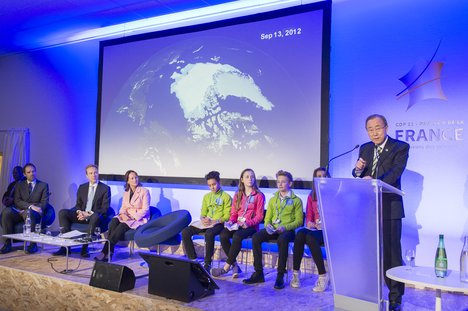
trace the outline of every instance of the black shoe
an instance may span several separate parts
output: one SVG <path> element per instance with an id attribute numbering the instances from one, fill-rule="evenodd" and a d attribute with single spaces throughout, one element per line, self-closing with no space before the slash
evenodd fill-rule
<path id="1" fill-rule="evenodd" d="M 81 254 L 81 257 L 85 258 L 89 258 L 90 256 L 88 250 L 88 245 L 86 244 L 82 246 L 81 252 L 80 256 Z"/>
<path id="2" fill-rule="evenodd" d="M 211 273 L 211 265 L 206 263 L 204 264 L 204 268 L 210 275 Z"/>
<path id="3" fill-rule="evenodd" d="M 3 254 L 4 254 L 8 253 L 12 251 L 12 247 L 11 243 L 5 243 L 1 249 L 0 248 L 0 253 Z"/>
<path id="4" fill-rule="evenodd" d="M 32 243 L 27 247 L 26 252 L 30 254 L 36 253 L 38 250 L 37 245 L 36 243 Z"/>
<path id="5" fill-rule="evenodd" d="M 263 272 L 254 272 L 251 276 L 250 278 L 246 279 L 243 280 L 243 283 L 248 284 L 263 283 L 265 282 Z"/>
<path id="6" fill-rule="evenodd" d="M 394 301 L 390 301 L 390 303 L 389 310 L 392 311 L 400 311 L 402 310 L 401 305 L 401 303 L 399 302 Z"/>
<path id="7" fill-rule="evenodd" d="M 275 289 L 283 289 L 285 287 L 284 280 L 284 275 L 279 273 L 278 272 L 277 276 L 274 286 Z"/>
<path id="8" fill-rule="evenodd" d="M 102 252 L 95 257 L 94 258 L 95 261 L 99 261 L 106 262 L 108 261 L 108 257 L 103 253 Z"/>
<path id="9" fill-rule="evenodd" d="M 66 256 L 67 252 L 67 251 L 66 247 L 59 247 L 61 248 L 57 251 L 52 253 L 53 256 Z M 70 254 L 70 249 L 68 253 Z"/>

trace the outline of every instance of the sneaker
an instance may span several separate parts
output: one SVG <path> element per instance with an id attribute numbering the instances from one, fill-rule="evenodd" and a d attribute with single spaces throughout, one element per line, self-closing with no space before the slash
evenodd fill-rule
<path id="1" fill-rule="evenodd" d="M 246 279 L 243 280 L 243 283 L 248 284 L 265 283 L 264 276 L 263 272 L 254 272 L 251 276 L 250 278 Z"/>
<path id="2" fill-rule="evenodd" d="M 313 289 L 314 292 L 323 292 L 327 289 L 329 282 L 329 276 L 326 272 L 325 274 L 319 276 L 317 280 Z"/>
<path id="3" fill-rule="evenodd" d="M 102 252 L 100 253 L 96 256 L 94 258 L 95 261 L 107 262 L 108 261 L 108 257 Z"/>
<path id="4" fill-rule="evenodd" d="M 223 268 L 213 268 L 211 271 L 212 276 L 217 277 L 219 277 L 229 272 L 227 271 Z"/>
<path id="5" fill-rule="evenodd" d="M 292 288 L 299 288 L 301 286 L 300 277 L 300 272 L 298 271 L 294 271 L 293 273 L 293 277 L 290 284 Z"/>
<path id="6" fill-rule="evenodd" d="M 274 286 L 275 289 L 283 289 L 285 287 L 284 280 L 284 275 L 280 273 L 278 273 L 277 276 Z"/>
<path id="7" fill-rule="evenodd" d="M 242 271 L 238 264 L 236 264 L 232 269 L 232 278 L 239 278 L 239 277 L 242 273 Z"/>

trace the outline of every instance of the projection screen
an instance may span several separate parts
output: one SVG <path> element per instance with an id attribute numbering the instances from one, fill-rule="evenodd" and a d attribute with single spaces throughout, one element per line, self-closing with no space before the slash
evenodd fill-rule
<path id="1" fill-rule="evenodd" d="M 330 15 L 328 3 L 315 3 L 250 16 L 101 42 L 100 49 L 98 115 L 96 158 L 102 177 L 118 179 L 128 169 L 133 169 L 150 181 L 173 183 L 199 183 L 207 172 L 213 170 L 220 171 L 222 178 L 237 180 L 242 169 L 249 167 L 255 170 L 257 178 L 272 181 L 277 170 L 282 169 L 292 172 L 294 178 L 307 182 L 312 179 L 312 172 L 315 167 L 326 164 L 328 156 L 328 114 Z"/>

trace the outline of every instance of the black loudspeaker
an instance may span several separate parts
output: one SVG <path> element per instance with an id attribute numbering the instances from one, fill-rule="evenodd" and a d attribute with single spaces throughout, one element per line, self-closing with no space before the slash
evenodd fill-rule
<path id="1" fill-rule="evenodd" d="M 185 302 L 189 302 L 206 296 L 214 294 L 215 289 L 220 289 L 206 270 L 197 262 L 186 259 L 181 259 L 150 254 L 140 253 L 140 256 L 149 264 L 149 272 L 148 293 Z"/>
<path id="2" fill-rule="evenodd" d="M 133 271 L 129 268 L 125 266 L 118 265 L 105 262 L 101 262 L 97 261 L 94 266 L 92 272 L 89 285 L 92 286 L 109 290 L 120 292 L 126 291 L 134 288 L 135 284 L 135 275 Z"/>

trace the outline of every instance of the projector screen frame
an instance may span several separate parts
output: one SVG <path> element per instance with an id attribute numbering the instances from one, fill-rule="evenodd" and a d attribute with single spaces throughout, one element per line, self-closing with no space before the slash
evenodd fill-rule
<path id="1" fill-rule="evenodd" d="M 320 118 L 321 122 L 320 147 L 320 165 L 323 166 L 327 165 L 329 154 L 329 101 L 330 79 L 330 43 L 331 21 L 331 1 L 325 1 L 302 5 L 261 13 L 232 18 L 224 20 L 194 25 L 135 35 L 127 37 L 102 41 L 100 42 L 99 59 L 98 84 L 98 98 L 96 128 L 95 163 L 99 166 L 101 120 L 103 61 L 103 49 L 108 46 L 143 40 L 189 33 L 258 21 L 272 19 L 279 17 L 319 10 L 323 12 L 322 24 L 321 95 L 321 114 Z M 140 181 L 145 183 L 172 184 L 205 185 L 206 182 L 202 175 L 198 178 L 190 177 L 152 176 L 140 175 Z M 100 179 L 110 181 L 124 181 L 124 175 L 116 174 L 100 174 Z M 294 183 L 294 188 L 303 189 L 310 189 L 312 186 L 312 181 L 297 179 Z M 257 181 L 261 188 L 276 188 L 276 180 L 264 179 Z M 222 184 L 226 186 L 237 186 L 239 178 L 223 178 L 223 172 L 221 171 Z M 272 174 L 279 169 L 277 168 L 272 168 Z M 313 167 L 309 168 L 312 172 Z"/>

